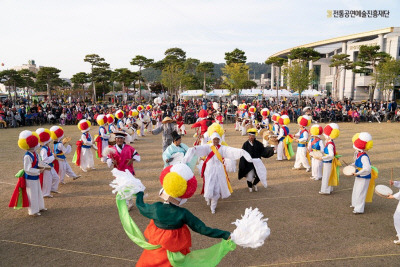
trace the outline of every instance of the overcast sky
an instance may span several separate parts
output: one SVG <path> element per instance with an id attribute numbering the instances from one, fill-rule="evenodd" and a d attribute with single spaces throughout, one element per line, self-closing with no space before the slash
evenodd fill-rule
<path id="1" fill-rule="evenodd" d="M 246 1 L 226 0 L 192 0 L 72 0 L 65 1 L 57 0 L 0 0 L 0 63 L 6 64 L 1 70 L 26 63 L 30 59 L 34 59 L 37 65 L 57 67 L 62 70 L 61 77 L 69 77 L 78 72 L 91 70 L 89 64 L 82 61 L 85 55 L 95 53 L 106 59 L 113 69 L 125 67 L 135 70 L 128 62 L 136 55 L 141 55 L 158 60 L 162 59 L 166 48 L 179 47 L 187 52 L 187 57 L 218 63 L 224 62 L 224 53 L 237 48 L 244 50 L 249 62 L 263 62 L 272 54 L 298 45 L 335 37 L 394 26 L 400 27 L 400 1 L 326 1 L 250 0 Z M 346 19 L 327 18 L 327 10 L 390 10 L 390 18 L 350 18 Z"/>

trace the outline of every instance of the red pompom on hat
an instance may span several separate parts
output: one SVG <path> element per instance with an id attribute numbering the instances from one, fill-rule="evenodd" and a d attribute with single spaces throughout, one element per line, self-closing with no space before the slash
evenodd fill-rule
<path id="1" fill-rule="evenodd" d="M 208 114 L 206 110 L 203 109 L 199 111 L 199 118 L 206 118 Z"/>
<path id="2" fill-rule="evenodd" d="M 56 141 L 57 140 L 64 137 L 64 131 L 62 127 L 58 126 L 53 126 L 50 128 L 51 138 Z"/>

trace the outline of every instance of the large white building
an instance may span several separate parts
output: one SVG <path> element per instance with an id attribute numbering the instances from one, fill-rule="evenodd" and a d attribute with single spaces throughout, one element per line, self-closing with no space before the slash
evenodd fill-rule
<path id="1" fill-rule="evenodd" d="M 33 72 L 33 73 L 37 73 L 40 67 L 37 67 L 35 63 L 35 60 L 30 60 L 29 59 L 28 64 L 23 64 L 20 66 L 16 66 L 11 68 L 17 71 L 19 71 L 23 69 L 27 69 Z"/>
<path id="2" fill-rule="evenodd" d="M 380 45 L 380 51 L 388 53 L 395 59 L 399 59 L 400 55 L 400 27 L 391 27 L 383 29 L 349 35 L 315 42 L 287 49 L 270 56 L 273 57 L 281 57 L 286 58 L 292 49 L 297 48 L 313 48 L 323 56 L 317 62 L 309 62 L 310 69 L 313 68 L 317 78 L 314 84 L 309 86 L 322 91 L 326 90 L 327 93 L 337 90 L 337 95 L 341 101 L 344 97 L 351 98 L 357 101 L 368 99 L 368 88 L 371 83 L 372 77 L 352 72 L 352 70 L 342 70 L 339 75 L 338 83 L 338 88 L 335 88 L 335 68 L 330 67 L 332 55 L 339 54 L 348 54 L 351 61 L 356 61 L 359 51 L 360 46 L 365 45 Z M 272 88 L 276 87 L 276 78 L 277 68 L 273 66 L 271 69 L 271 80 Z M 380 90 L 375 90 L 374 99 L 381 99 L 382 96 Z M 280 78 L 280 86 L 284 86 L 282 75 Z"/>

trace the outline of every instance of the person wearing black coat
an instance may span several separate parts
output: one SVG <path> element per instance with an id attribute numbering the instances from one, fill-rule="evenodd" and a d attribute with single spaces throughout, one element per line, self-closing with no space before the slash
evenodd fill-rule
<path id="1" fill-rule="evenodd" d="M 274 155 L 274 149 L 271 147 L 264 147 L 262 143 L 257 140 L 255 136 L 257 132 L 257 130 L 253 128 L 247 131 L 249 139 L 243 144 L 242 149 L 248 152 L 253 159 L 260 159 L 261 157 L 268 158 Z M 260 180 L 260 178 L 257 173 L 256 169 L 253 163 L 247 161 L 242 157 L 240 158 L 239 167 L 238 178 L 239 180 L 246 176 L 247 183 L 249 190 L 249 192 L 258 191 L 257 185 Z M 265 174 L 266 176 L 266 169 Z"/>

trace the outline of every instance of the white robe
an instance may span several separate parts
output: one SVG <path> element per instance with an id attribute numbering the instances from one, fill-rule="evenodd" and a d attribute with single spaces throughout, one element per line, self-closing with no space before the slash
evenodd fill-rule
<path id="1" fill-rule="evenodd" d="M 73 171 L 66 159 L 57 158 L 57 159 L 59 163 L 59 171 L 60 183 L 64 184 L 65 183 L 64 181 L 65 175 L 66 175 L 73 178 L 77 176 Z M 62 151 L 64 154 L 65 155 L 69 154 L 71 151 L 71 147 L 72 146 L 68 145 L 66 147 L 61 143 L 58 144 L 58 149 Z"/>
<path id="2" fill-rule="evenodd" d="M 215 155 L 208 161 L 208 162 L 204 172 L 204 177 L 205 181 L 204 188 L 204 198 L 209 199 L 228 198 L 231 194 L 229 191 L 224 169 L 222 164 Z M 223 158 L 228 158 L 232 160 L 238 160 L 243 156 L 247 161 L 251 162 L 252 160 L 250 155 L 245 151 L 241 149 L 233 148 L 221 145 L 221 146 L 218 150 Z M 206 157 L 212 152 L 211 148 L 212 144 L 205 145 L 197 146 L 189 149 L 181 163 L 188 163 L 192 158 L 195 154 L 199 157 Z"/>
<path id="3" fill-rule="evenodd" d="M 329 194 L 333 191 L 333 187 L 328 185 L 329 183 L 329 178 L 331 173 L 332 163 L 323 163 L 323 173 L 322 177 L 321 188 L 320 192 L 327 194 Z M 328 154 L 322 157 L 323 161 L 329 161 L 333 160 L 334 156 L 333 144 L 329 144 L 328 147 Z M 330 140 L 326 140 L 327 143 Z"/>
<path id="4" fill-rule="evenodd" d="M 315 180 L 321 180 L 322 178 L 322 173 L 323 165 L 321 160 L 316 159 L 313 157 L 312 156 L 311 162 L 311 166 L 312 170 L 311 175 Z M 320 151 L 323 155 L 324 145 L 322 140 L 321 140 L 318 141 L 320 147 Z M 312 145 L 310 141 L 308 144 L 308 150 L 311 151 L 312 151 Z"/>
<path id="5" fill-rule="evenodd" d="M 352 205 L 354 208 L 354 212 L 360 213 L 364 213 L 366 195 L 367 195 L 369 184 L 371 179 L 367 179 L 359 177 L 355 177 L 355 179 L 352 194 Z M 363 176 L 367 175 L 371 173 L 371 167 L 370 162 L 367 156 L 362 156 L 361 161 L 364 167 L 359 171 L 355 173 L 358 175 Z M 355 166 L 354 163 L 353 166 Z"/>
<path id="6" fill-rule="evenodd" d="M 103 152 L 108 146 L 108 140 L 110 137 L 110 135 L 108 135 L 104 127 L 100 128 L 99 132 L 102 139 L 102 149 L 101 153 L 103 156 Z M 101 159 L 102 162 L 106 162 L 107 158 L 108 157 L 102 156 Z"/>
<path id="7" fill-rule="evenodd" d="M 294 168 L 301 168 L 301 166 L 302 166 L 307 169 L 311 168 L 307 158 L 307 147 L 306 145 L 303 147 L 297 147 L 295 165 L 294 163 Z M 306 143 L 308 140 L 309 135 L 308 132 L 304 132 L 303 135 L 303 137 L 298 140 L 299 142 Z M 298 130 L 300 131 L 294 135 L 299 138 L 302 130 Z"/>
<path id="8" fill-rule="evenodd" d="M 287 159 L 287 158 L 284 152 L 284 146 L 283 142 L 284 140 L 280 141 L 279 142 L 276 150 L 277 152 L 277 160 L 282 160 Z M 278 140 L 283 137 L 284 137 L 284 130 L 281 126 L 279 129 Z"/>
<path id="9" fill-rule="evenodd" d="M 400 201 L 399 202 L 396 208 L 395 212 L 393 216 L 394 222 L 394 224 L 398 238 L 400 239 Z M 400 191 L 393 195 L 395 199 L 400 200 L 400 196 Z M 398 188 L 400 188 L 400 182 L 398 181 L 394 181 L 394 186 Z"/>
<path id="10" fill-rule="evenodd" d="M 60 179 L 57 173 L 54 168 L 53 166 L 50 170 L 44 170 L 43 175 L 43 181 L 42 192 L 43 196 L 47 196 L 51 195 L 51 191 L 56 192 L 58 191 L 58 187 L 60 180 Z M 41 161 L 47 164 L 53 163 L 55 159 L 54 155 L 53 155 L 49 157 L 47 155 L 47 151 L 43 146 L 40 150 L 40 155 Z M 48 149 L 50 149 L 49 146 Z"/>
<path id="11" fill-rule="evenodd" d="M 33 215 L 37 213 L 41 210 L 45 208 L 44 201 L 39 179 L 35 180 L 33 180 L 25 179 L 26 183 L 26 190 L 29 201 L 28 213 L 29 215 Z M 33 164 L 31 157 L 27 155 L 25 155 L 23 160 L 24 166 L 24 172 L 29 175 L 36 176 L 40 175 L 40 170 L 35 168 L 32 168 L 32 162 Z"/>
<path id="12" fill-rule="evenodd" d="M 93 154 L 91 148 L 86 148 L 82 147 L 81 150 L 80 167 L 83 171 L 84 170 L 90 169 L 94 167 L 94 163 Z M 83 143 L 83 145 L 90 146 L 92 146 L 93 145 L 92 141 L 88 141 L 85 134 L 83 132 L 81 136 L 81 140 Z"/>

